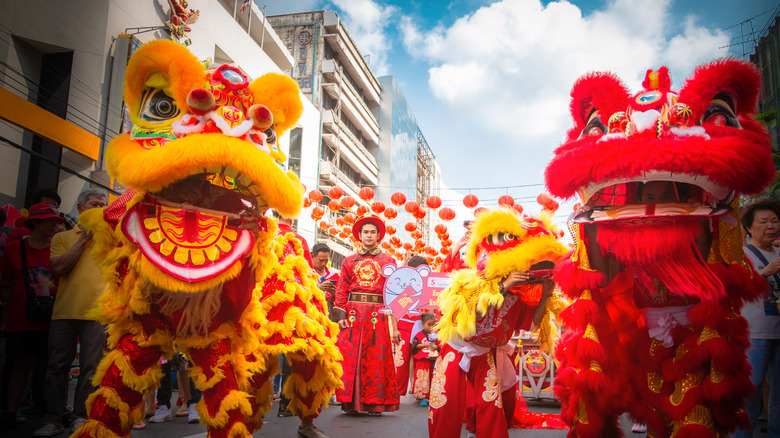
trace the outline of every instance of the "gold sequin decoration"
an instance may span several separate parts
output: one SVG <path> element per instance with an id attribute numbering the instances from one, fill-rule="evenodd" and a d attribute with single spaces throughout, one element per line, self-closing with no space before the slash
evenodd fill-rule
<path id="1" fill-rule="evenodd" d="M 597 361 L 593 360 L 591 360 L 589 369 L 596 372 L 603 373 L 603 370 L 601 366 Z"/>
<path id="2" fill-rule="evenodd" d="M 675 355 L 674 360 L 676 361 L 682 359 L 688 352 L 687 348 L 682 344 L 679 344 L 675 351 Z"/>
<path id="3" fill-rule="evenodd" d="M 697 342 L 697 346 L 711 339 L 720 337 L 720 336 L 716 330 L 709 327 L 705 327 L 702 331 L 700 336 Z"/>
<path id="4" fill-rule="evenodd" d="M 600 344 L 599 339 L 594 326 L 592 324 L 588 324 L 586 328 L 585 332 L 583 336 L 584 338 L 593 340 L 595 342 Z"/>
<path id="5" fill-rule="evenodd" d="M 651 341 L 651 344 L 649 349 L 651 357 L 655 357 L 656 351 L 657 348 L 662 345 L 662 342 L 657 340 L 653 338 Z"/>
<path id="6" fill-rule="evenodd" d="M 673 429 L 671 437 L 676 437 L 682 427 L 691 424 L 697 424 L 705 427 L 715 434 L 714 423 L 710 410 L 700 405 L 698 405 L 693 408 L 689 414 L 684 417 L 680 422 L 673 422 Z"/>
<path id="7" fill-rule="evenodd" d="M 592 300 L 591 290 L 584 290 L 579 299 L 584 300 Z"/>
<path id="8" fill-rule="evenodd" d="M 695 387 L 699 386 L 704 376 L 704 371 L 696 371 L 698 372 L 688 374 L 681 380 L 675 382 L 675 387 L 674 391 L 670 397 L 670 401 L 672 405 L 677 406 L 682 402 L 687 391 Z"/>
<path id="9" fill-rule="evenodd" d="M 663 382 L 663 378 L 661 374 L 653 372 L 648 372 L 647 379 L 647 383 L 648 387 L 652 392 L 656 393 L 660 393 L 662 386 Z"/>
<path id="10" fill-rule="evenodd" d="M 572 262 L 576 264 L 580 269 L 593 272 L 593 270 L 590 265 L 585 244 L 580 234 L 580 224 L 571 222 L 568 225 L 575 247 L 571 257 Z"/>
<path id="11" fill-rule="evenodd" d="M 711 364 L 710 373 L 710 379 L 713 383 L 717 384 L 721 382 L 726 376 L 726 373 L 717 369 L 714 364 Z"/>
<path id="12" fill-rule="evenodd" d="M 582 424 L 589 424 L 587 412 L 585 408 L 583 401 L 579 401 L 579 405 L 577 417 L 575 418 L 575 422 L 578 422 Z"/>
<path id="13" fill-rule="evenodd" d="M 731 203 L 732 211 L 727 215 L 731 217 L 730 221 L 737 224 L 737 227 L 720 218 L 717 223 L 719 236 L 716 242 L 712 242 L 710 254 L 707 259 L 708 263 L 719 263 L 724 262 L 728 264 L 737 264 L 748 270 L 751 276 L 753 275 L 752 269 L 750 269 L 743 251 L 742 238 L 740 227 L 739 210 L 738 198 Z"/>

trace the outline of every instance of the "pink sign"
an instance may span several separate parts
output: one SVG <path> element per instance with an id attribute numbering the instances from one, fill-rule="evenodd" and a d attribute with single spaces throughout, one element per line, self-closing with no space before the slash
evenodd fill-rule
<path id="1" fill-rule="evenodd" d="M 421 295 L 418 307 L 429 310 L 438 309 L 438 297 L 442 290 L 449 286 L 451 280 L 449 276 L 444 273 L 432 272 L 424 281 Z"/>

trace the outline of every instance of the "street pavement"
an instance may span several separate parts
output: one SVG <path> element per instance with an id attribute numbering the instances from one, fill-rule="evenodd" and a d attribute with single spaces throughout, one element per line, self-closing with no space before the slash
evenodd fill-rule
<path id="1" fill-rule="evenodd" d="M 340 406 L 331 406 L 323 410 L 319 418 L 315 420 L 315 425 L 324 431 L 331 438 L 353 438 L 370 436 L 374 438 L 427 438 L 427 408 L 420 407 L 410 395 L 401 398 L 400 410 L 378 417 L 341 415 Z M 206 438 L 206 427 L 200 424 L 187 424 L 187 417 L 174 417 L 173 421 L 159 424 L 147 424 L 144 430 L 132 431 L 132 435 L 137 438 Z M 253 437 L 297 438 L 298 417 L 277 418 L 278 404 L 273 404 L 271 410 L 266 416 L 264 428 L 254 433 Z M 564 438 L 568 430 L 549 430 L 511 429 L 508 436 L 512 438 Z M 0 435 L 0 438 L 30 437 L 33 431 L 43 425 L 42 418 L 32 418 L 26 423 L 20 424 L 17 431 Z M 560 413 L 560 406 L 554 403 L 528 401 L 529 409 L 534 412 L 547 413 Z M 645 434 L 632 433 L 630 420 L 624 416 L 620 420 L 626 438 L 642 438 Z M 756 437 L 767 437 L 766 433 L 757 432 Z M 57 438 L 65 438 L 68 433 L 62 433 Z M 71 385 L 71 400 L 75 381 Z M 174 390 L 173 401 L 178 395 Z M 460 437 L 467 437 L 464 430 Z M 761 424 L 766 428 L 766 422 Z"/>

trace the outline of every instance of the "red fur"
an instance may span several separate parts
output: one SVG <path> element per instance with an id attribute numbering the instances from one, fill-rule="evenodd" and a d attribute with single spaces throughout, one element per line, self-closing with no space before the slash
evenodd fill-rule
<path id="1" fill-rule="evenodd" d="M 630 96 L 628 88 L 614 75 L 610 73 L 592 73 L 582 77 L 576 81 L 571 93 L 570 111 L 575 123 L 568 134 L 568 140 L 572 140 L 577 138 L 587 122 L 590 107 L 600 110 L 602 122 L 606 124 L 608 118 L 612 113 L 626 109 L 626 103 Z"/>
<path id="2" fill-rule="evenodd" d="M 712 98 L 724 91 L 736 99 L 737 113 L 744 116 L 755 114 L 757 98 L 760 87 L 760 76 L 755 67 L 747 62 L 734 59 L 724 59 L 696 68 L 689 79 L 685 81 L 679 92 L 680 101 L 690 106 L 693 112 L 694 119 L 698 120 L 707 108 Z"/>
<path id="3" fill-rule="evenodd" d="M 658 79 L 659 83 L 657 87 L 653 89 L 668 90 L 671 88 L 671 80 L 669 76 L 668 67 L 663 66 L 658 69 Z M 642 85 L 645 89 L 651 89 L 651 86 L 649 76 L 653 71 L 652 69 L 647 69 L 645 79 L 643 80 Z"/>
<path id="4" fill-rule="evenodd" d="M 576 268 L 578 266 L 569 259 L 565 259 L 556 263 L 554 275 L 557 284 L 566 295 L 574 299 L 578 298 L 583 290 L 590 290 L 597 289 L 603 283 L 605 278 L 603 274 L 595 271 L 584 271 Z"/>
<path id="5" fill-rule="evenodd" d="M 700 227 L 698 221 L 680 221 L 673 223 L 667 221 L 640 227 L 609 223 L 602 225 L 598 238 L 600 247 L 610 249 L 621 264 L 634 269 L 641 282 L 644 277 L 649 284 L 649 278 L 658 278 L 674 293 L 711 301 L 724 297 L 725 293 L 722 283 L 709 269 L 701 258 L 695 245 L 695 237 Z"/>

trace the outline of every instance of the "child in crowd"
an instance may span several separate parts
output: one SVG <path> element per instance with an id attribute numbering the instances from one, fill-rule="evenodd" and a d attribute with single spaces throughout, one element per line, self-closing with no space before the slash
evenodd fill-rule
<path id="1" fill-rule="evenodd" d="M 413 394 L 416 400 L 420 400 L 420 406 L 428 407 L 428 399 L 433 372 L 433 364 L 438 356 L 438 352 L 440 348 L 436 343 L 436 336 L 433 330 L 436 320 L 433 313 L 425 313 L 421 315 L 422 331 L 418 332 L 412 340 L 412 352 L 414 360 L 414 367 Z"/>

